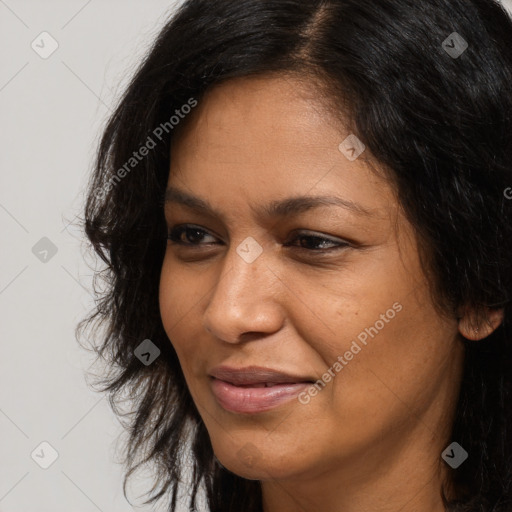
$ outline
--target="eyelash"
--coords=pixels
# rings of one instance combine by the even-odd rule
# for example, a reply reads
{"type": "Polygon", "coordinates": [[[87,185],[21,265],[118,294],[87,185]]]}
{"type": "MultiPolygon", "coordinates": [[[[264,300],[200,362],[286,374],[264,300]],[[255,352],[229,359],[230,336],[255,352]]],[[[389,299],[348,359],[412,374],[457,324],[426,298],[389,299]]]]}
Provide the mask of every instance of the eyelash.
{"type": "MultiPolygon", "coordinates": [[[[167,240],[176,245],[189,248],[196,247],[203,245],[212,245],[210,244],[205,244],[189,243],[181,241],[179,238],[182,233],[187,233],[188,231],[199,232],[206,235],[210,235],[208,232],[198,227],[191,225],[180,225],[172,228],[168,231],[167,240]]],[[[331,251],[343,249],[352,246],[347,242],[337,242],[325,237],[313,235],[306,235],[300,232],[292,241],[299,239],[319,240],[319,243],[328,242],[337,245],[326,249],[311,249],[293,245],[289,243],[285,244],[286,247],[290,246],[295,247],[300,250],[319,253],[326,253],[331,251]]]]}

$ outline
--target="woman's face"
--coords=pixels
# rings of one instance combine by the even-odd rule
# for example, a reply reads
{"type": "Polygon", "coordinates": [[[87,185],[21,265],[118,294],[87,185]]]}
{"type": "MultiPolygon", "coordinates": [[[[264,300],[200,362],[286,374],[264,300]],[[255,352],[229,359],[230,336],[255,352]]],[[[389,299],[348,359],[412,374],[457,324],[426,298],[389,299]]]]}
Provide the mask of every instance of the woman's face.
{"type": "Polygon", "coordinates": [[[421,270],[413,227],[405,219],[389,181],[370,170],[365,160],[371,158],[367,148],[360,156],[351,138],[340,147],[352,132],[339,130],[316,99],[318,93],[284,77],[238,79],[213,89],[191,114],[173,148],[165,215],[169,230],[190,223],[189,230],[175,231],[173,238],[189,244],[168,243],[162,270],[159,301],[164,328],[178,355],[189,390],[208,431],[217,458],[228,470],[250,479],[304,480],[306,486],[316,478],[361,481],[380,471],[392,471],[398,460],[409,478],[421,467],[438,467],[441,453],[448,443],[464,354],[458,335],[457,321],[440,317],[430,300],[429,283],[421,270]],[[210,206],[211,210],[184,204],[185,193],[210,206]],[[336,200],[316,200],[323,195],[336,200]]]}

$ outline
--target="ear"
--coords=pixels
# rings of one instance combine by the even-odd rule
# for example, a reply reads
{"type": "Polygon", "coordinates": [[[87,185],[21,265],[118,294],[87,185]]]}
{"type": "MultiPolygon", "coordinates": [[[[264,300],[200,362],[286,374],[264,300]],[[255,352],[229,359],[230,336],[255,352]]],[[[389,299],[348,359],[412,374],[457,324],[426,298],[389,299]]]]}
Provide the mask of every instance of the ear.
{"type": "Polygon", "coordinates": [[[458,318],[458,329],[460,334],[464,337],[470,340],[477,341],[484,339],[497,329],[502,322],[504,317],[504,309],[493,309],[486,307],[483,314],[477,315],[475,311],[470,309],[464,309],[462,313],[458,318]]]}

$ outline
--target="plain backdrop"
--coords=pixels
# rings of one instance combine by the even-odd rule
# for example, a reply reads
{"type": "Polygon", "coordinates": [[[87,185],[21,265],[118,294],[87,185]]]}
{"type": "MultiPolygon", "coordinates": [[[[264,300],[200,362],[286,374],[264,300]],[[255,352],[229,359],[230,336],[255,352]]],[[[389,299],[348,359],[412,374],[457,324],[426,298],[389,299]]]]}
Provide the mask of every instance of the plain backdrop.
{"type": "MultiPolygon", "coordinates": [[[[74,217],[81,212],[84,191],[94,152],[102,127],[114,101],[122,91],[132,71],[176,5],[170,0],[0,0],[0,225],[1,229],[0,310],[1,355],[0,360],[0,512],[126,512],[134,510],[157,510],[151,507],[139,507],[140,496],[150,482],[141,476],[129,490],[130,505],[122,494],[122,468],[117,459],[116,447],[122,430],[105,398],[88,387],[85,374],[92,358],[76,344],[74,332],[76,325],[92,307],[92,271],[82,257],[82,235],[73,226],[74,217]],[[45,55],[59,45],[51,55],[45,55]]],[[[506,4],[512,11],[512,0],[506,4]]]]}

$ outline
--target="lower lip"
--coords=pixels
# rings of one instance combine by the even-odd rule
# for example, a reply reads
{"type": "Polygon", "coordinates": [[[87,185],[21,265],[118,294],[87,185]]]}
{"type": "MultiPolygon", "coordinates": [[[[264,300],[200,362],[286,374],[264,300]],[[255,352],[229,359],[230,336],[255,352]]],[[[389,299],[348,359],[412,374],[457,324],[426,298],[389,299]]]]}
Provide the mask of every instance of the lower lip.
{"type": "Polygon", "coordinates": [[[277,384],[271,387],[240,387],[218,379],[213,378],[211,384],[213,393],[219,404],[226,410],[237,413],[260,413],[274,408],[297,397],[304,389],[312,384],[308,382],[289,384],[277,384]]]}

